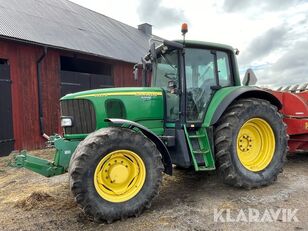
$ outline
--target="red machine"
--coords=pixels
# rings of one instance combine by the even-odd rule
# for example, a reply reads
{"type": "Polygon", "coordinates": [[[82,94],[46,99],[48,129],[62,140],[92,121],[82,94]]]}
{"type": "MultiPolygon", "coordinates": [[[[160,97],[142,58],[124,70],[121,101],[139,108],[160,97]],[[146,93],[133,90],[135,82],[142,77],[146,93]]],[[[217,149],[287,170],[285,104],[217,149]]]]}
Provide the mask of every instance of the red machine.
{"type": "Polygon", "coordinates": [[[281,88],[275,91],[272,91],[273,95],[274,95],[280,100],[283,105],[283,107],[281,111],[284,116],[284,121],[287,125],[287,131],[290,137],[288,145],[289,145],[289,153],[304,152],[308,152],[308,83],[301,86],[297,85],[293,87],[287,87],[283,89],[281,88]]]}

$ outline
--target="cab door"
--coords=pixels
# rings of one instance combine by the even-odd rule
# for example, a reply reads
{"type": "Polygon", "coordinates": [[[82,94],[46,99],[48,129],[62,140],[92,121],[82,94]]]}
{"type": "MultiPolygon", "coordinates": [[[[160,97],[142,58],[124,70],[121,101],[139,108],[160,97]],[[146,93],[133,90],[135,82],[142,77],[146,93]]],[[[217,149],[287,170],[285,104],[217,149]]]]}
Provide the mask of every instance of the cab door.
{"type": "Polygon", "coordinates": [[[192,48],[187,48],[185,52],[185,62],[186,84],[186,122],[191,123],[202,123],[208,106],[214,93],[215,93],[215,89],[222,87],[226,87],[231,85],[231,75],[229,57],[227,52],[223,51],[215,51],[210,49],[192,48]]]}

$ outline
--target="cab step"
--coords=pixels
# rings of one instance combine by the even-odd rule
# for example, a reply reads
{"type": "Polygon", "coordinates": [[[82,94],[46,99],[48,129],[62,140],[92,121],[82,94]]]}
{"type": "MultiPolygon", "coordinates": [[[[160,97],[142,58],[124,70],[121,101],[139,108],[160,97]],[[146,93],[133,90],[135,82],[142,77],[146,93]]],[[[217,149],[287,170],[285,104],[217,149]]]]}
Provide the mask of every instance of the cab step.
{"type": "Polygon", "coordinates": [[[184,127],[184,130],[191,155],[192,161],[196,172],[197,171],[203,171],[214,170],[215,168],[215,163],[212,152],[209,142],[207,132],[205,128],[199,128],[199,130],[195,131],[188,131],[186,127],[184,127]]]}

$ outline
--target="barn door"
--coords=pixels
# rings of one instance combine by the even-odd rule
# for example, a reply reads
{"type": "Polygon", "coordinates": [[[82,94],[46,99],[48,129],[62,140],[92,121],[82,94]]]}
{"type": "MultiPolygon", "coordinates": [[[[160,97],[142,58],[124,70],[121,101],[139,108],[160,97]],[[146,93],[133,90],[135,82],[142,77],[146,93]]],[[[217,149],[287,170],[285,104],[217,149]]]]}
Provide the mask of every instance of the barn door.
{"type": "Polygon", "coordinates": [[[6,61],[0,59],[0,156],[8,155],[14,148],[13,122],[12,119],[12,104],[11,87],[10,70],[9,66],[6,61]]]}
{"type": "Polygon", "coordinates": [[[61,71],[61,96],[63,96],[67,94],[82,91],[91,89],[90,88],[89,74],[83,73],[74,72],[70,71],[61,71]]]}
{"type": "Polygon", "coordinates": [[[61,96],[71,93],[88,90],[92,89],[105,88],[109,88],[114,86],[114,82],[112,77],[111,75],[95,74],[77,72],[67,71],[61,71],[61,96]]]}

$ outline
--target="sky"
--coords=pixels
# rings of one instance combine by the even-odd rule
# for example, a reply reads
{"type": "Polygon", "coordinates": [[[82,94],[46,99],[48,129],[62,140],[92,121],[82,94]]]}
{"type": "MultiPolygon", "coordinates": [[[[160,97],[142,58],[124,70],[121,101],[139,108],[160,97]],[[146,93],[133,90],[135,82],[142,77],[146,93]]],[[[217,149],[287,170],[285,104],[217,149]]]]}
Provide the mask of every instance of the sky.
{"type": "Polygon", "coordinates": [[[182,38],[180,28],[182,23],[187,23],[189,30],[185,39],[214,42],[227,44],[239,49],[238,61],[241,77],[249,67],[253,69],[258,79],[258,85],[272,88],[308,82],[308,0],[208,0],[204,1],[198,0],[109,0],[71,0],[71,1],[134,27],[146,22],[153,25],[153,34],[170,40],[182,38]]]}

